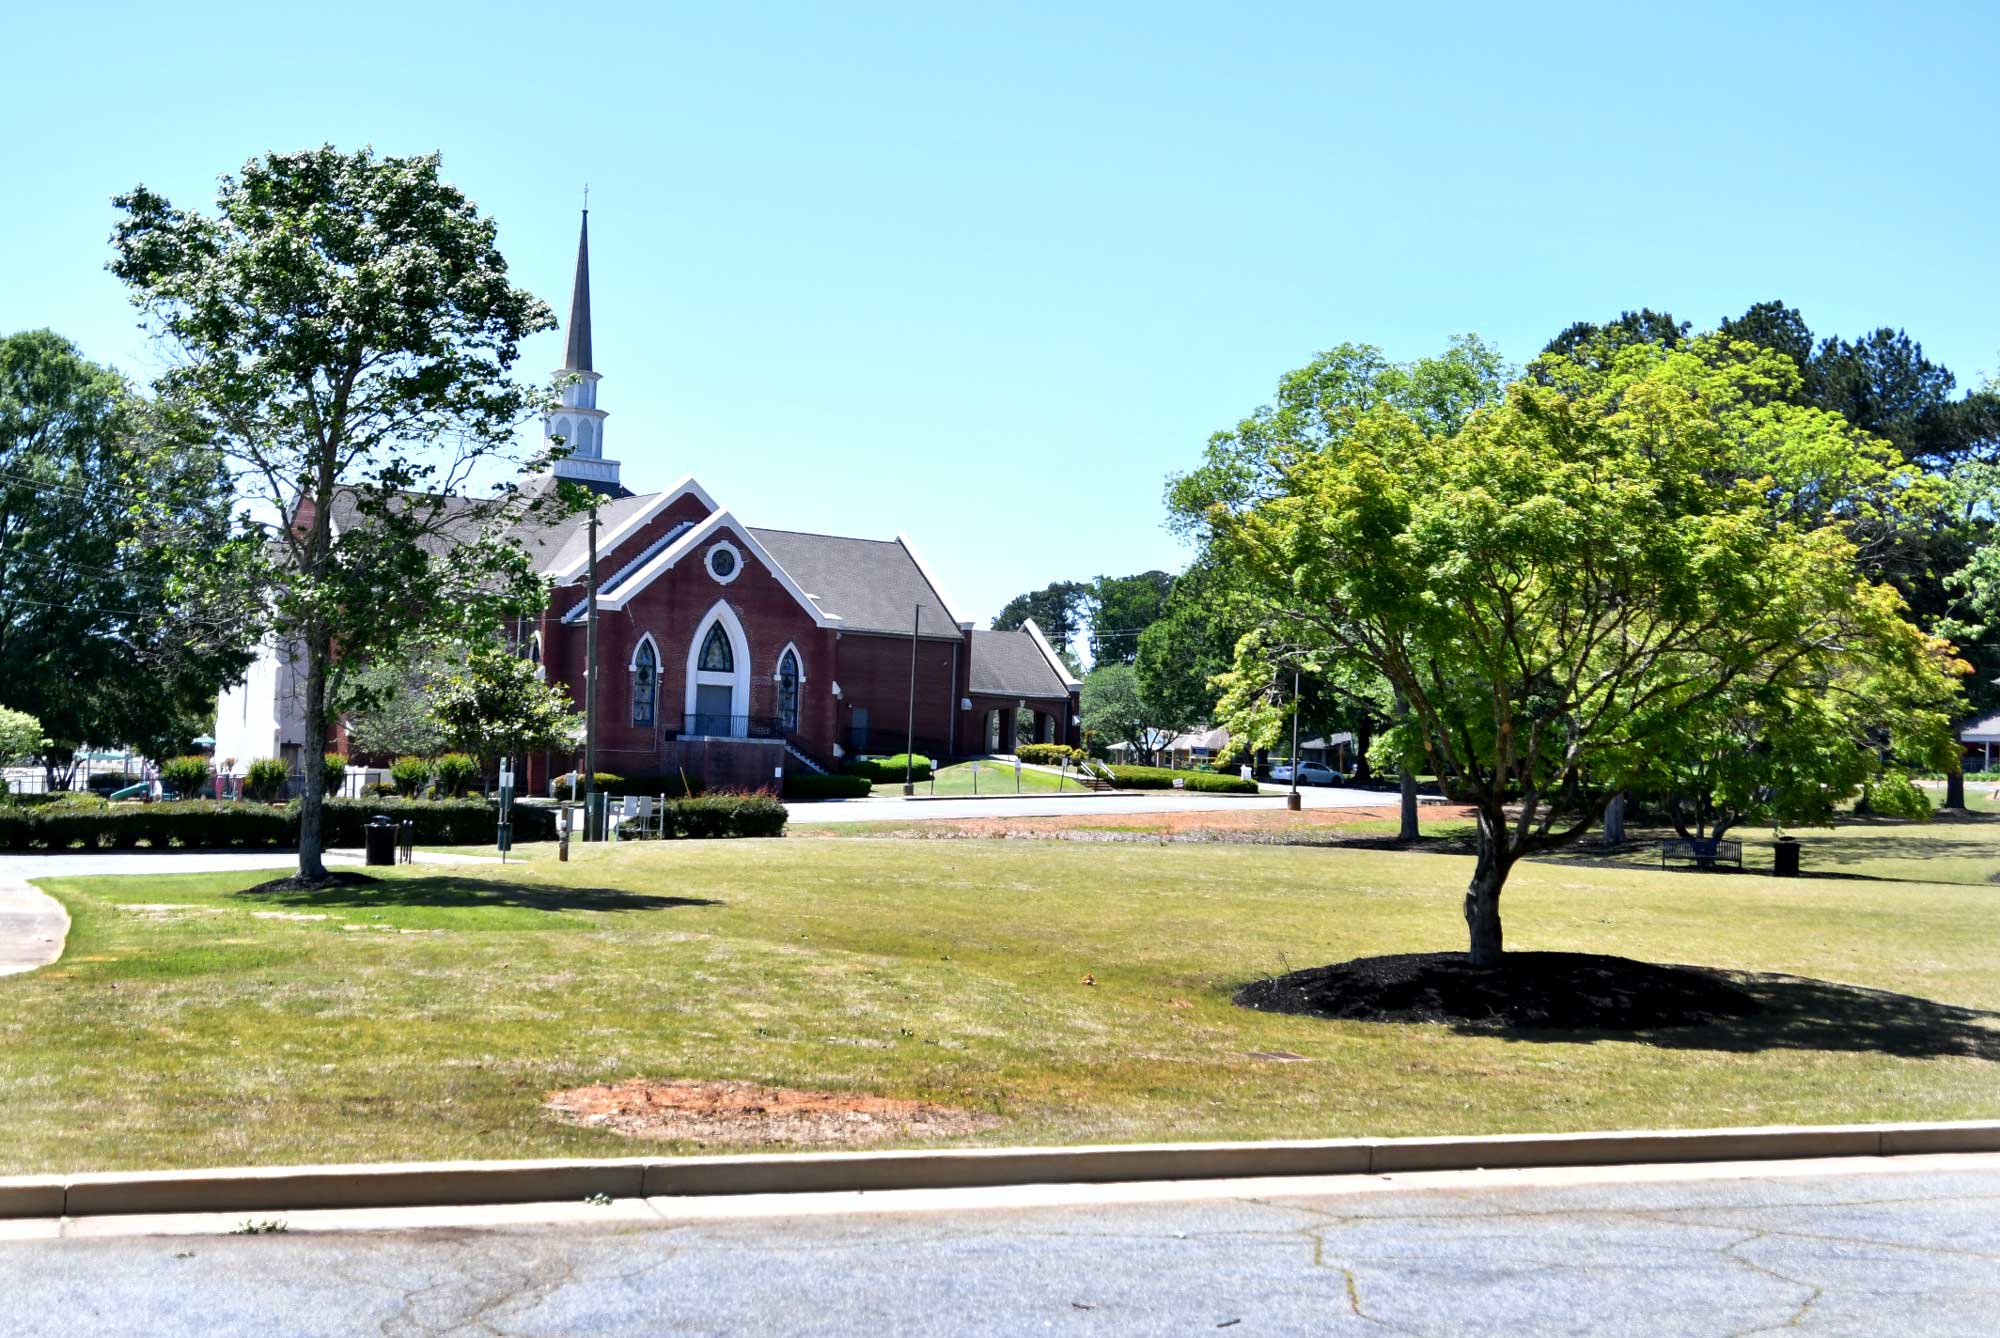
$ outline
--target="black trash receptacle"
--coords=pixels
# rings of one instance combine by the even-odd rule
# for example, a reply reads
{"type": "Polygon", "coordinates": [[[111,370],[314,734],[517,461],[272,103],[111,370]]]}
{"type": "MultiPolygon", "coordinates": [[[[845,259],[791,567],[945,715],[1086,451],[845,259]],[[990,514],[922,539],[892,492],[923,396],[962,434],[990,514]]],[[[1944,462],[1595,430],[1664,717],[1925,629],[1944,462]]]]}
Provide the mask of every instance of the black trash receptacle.
{"type": "Polygon", "coordinates": [[[364,829],[365,865],[370,866],[393,866],[396,861],[396,843],[397,831],[395,823],[385,815],[376,815],[364,829]]]}
{"type": "Polygon", "coordinates": [[[1796,877],[1800,875],[1801,864],[1800,859],[1801,847],[1796,838],[1781,837],[1775,842],[1773,872],[1775,876],[1796,877]]]}

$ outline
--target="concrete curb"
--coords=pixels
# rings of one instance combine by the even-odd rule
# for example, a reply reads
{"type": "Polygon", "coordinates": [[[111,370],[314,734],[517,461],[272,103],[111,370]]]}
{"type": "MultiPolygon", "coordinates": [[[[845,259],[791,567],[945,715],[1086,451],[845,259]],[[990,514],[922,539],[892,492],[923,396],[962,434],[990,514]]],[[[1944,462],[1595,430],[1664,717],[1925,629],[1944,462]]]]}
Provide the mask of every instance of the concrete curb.
{"type": "Polygon", "coordinates": [[[0,1179],[0,1218],[433,1206],[575,1201],[601,1194],[613,1198],[672,1197],[1266,1177],[1769,1160],[2000,1151],[2000,1120],[1963,1122],[1426,1138],[1127,1145],[1067,1148],[1012,1148],[658,1158],[374,1164],[39,1176],[0,1179]]]}

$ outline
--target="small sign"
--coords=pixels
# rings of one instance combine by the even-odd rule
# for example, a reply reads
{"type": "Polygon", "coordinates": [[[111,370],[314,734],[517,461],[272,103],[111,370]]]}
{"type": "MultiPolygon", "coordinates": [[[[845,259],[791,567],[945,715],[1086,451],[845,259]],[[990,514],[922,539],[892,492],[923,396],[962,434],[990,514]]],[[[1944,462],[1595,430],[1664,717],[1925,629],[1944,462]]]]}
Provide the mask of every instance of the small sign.
{"type": "Polygon", "coordinates": [[[1173,779],[1172,787],[1177,790],[1181,790],[1185,789],[1185,779],[1177,777],[1173,779]]]}

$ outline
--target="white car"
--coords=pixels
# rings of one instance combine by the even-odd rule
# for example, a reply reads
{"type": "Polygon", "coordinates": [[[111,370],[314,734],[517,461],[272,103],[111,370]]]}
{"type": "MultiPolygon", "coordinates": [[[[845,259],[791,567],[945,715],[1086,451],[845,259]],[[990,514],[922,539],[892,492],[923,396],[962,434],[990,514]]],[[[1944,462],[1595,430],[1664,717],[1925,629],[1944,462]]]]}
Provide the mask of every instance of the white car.
{"type": "MultiPolygon", "coordinates": [[[[1324,763],[1305,761],[1298,765],[1297,779],[1299,784],[1332,786],[1339,782],[1339,774],[1324,763]]],[[[1290,763],[1279,763],[1271,768],[1270,777],[1273,782],[1290,783],[1293,778],[1293,769],[1290,763]]]]}

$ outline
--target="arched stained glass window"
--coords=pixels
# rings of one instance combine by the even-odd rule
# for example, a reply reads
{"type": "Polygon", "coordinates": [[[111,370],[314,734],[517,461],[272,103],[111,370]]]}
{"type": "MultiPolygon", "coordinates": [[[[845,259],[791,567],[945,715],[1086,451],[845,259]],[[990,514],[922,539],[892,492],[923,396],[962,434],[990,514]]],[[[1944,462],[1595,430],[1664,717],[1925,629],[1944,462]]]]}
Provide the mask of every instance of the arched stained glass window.
{"type": "Polygon", "coordinates": [[[777,673],[777,699],[780,728],[787,733],[795,733],[798,727],[800,671],[797,655],[788,648],[781,658],[777,673]]]}
{"type": "Polygon", "coordinates": [[[728,637],[720,621],[710,626],[699,655],[698,669],[703,672],[734,673],[733,651],[728,637]]]}
{"type": "Polygon", "coordinates": [[[651,727],[655,720],[658,679],[658,658],[652,641],[649,637],[641,643],[634,658],[631,720],[634,726],[651,727]]]}

